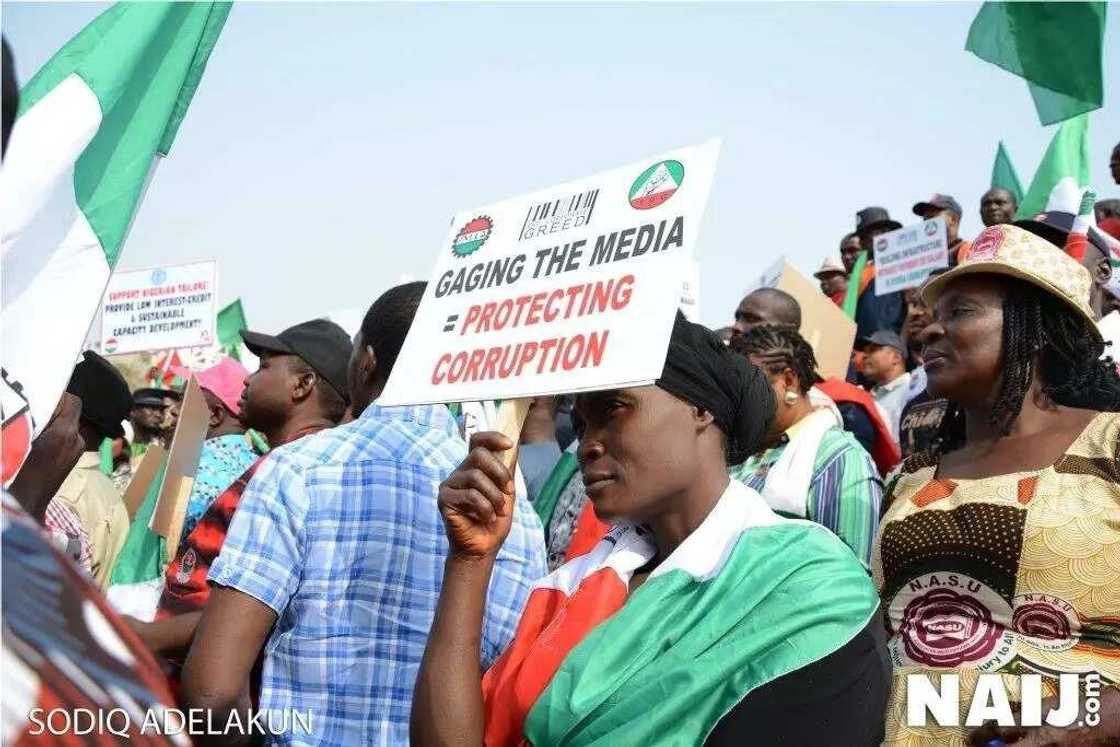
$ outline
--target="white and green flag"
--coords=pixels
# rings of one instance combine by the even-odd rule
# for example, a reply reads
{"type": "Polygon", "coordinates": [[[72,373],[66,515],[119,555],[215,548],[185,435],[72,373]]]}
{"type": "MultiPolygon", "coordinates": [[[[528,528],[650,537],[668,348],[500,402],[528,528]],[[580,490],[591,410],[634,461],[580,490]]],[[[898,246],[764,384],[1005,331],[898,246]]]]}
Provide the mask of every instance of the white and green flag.
{"type": "Polygon", "coordinates": [[[1089,184],[1088,116],[1083,114],[1063,122],[1059,126],[1021,203],[1017,215],[1017,219],[1028,219],[1049,209],[1077,214],[1083,193],[1089,184]]]}
{"type": "MultiPolygon", "coordinates": [[[[121,2],[106,10],[54,55],[20,92],[20,108],[0,176],[0,222],[2,229],[3,424],[5,434],[37,433],[45,426],[66,384],[157,160],[169,152],[230,9],[230,3],[121,2]]],[[[4,443],[4,482],[14,474],[27,450],[4,443]]]]}

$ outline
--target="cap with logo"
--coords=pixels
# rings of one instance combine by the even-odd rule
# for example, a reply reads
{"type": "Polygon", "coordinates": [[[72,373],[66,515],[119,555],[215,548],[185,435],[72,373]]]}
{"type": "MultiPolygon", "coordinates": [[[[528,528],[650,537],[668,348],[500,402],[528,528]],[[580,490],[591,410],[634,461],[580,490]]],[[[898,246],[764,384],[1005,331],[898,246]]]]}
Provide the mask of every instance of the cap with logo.
{"type": "Polygon", "coordinates": [[[924,217],[928,212],[933,211],[948,210],[959,217],[963,214],[960,204],[951,196],[937,193],[933,195],[929,200],[916,203],[912,209],[914,214],[920,217],[924,217]]]}
{"type": "Polygon", "coordinates": [[[1085,320],[1092,334],[1101,340],[1089,303],[1091,279],[1087,270],[1057,246],[1016,225],[996,225],[986,229],[974,240],[971,251],[957,266],[928,280],[920,291],[924,299],[931,307],[944,291],[948,283],[961,276],[971,274],[992,274],[1009,276],[1031,284],[1065,302],[1069,308],[1085,320]]]}
{"type": "MultiPolygon", "coordinates": [[[[1040,237],[1060,248],[1064,247],[1069,233],[1076,217],[1073,213],[1061,211],[1047,211],[1037,215],[1032,219],[1016,221],[1012,224],[1040,237]]],[[[1087,235],[1090,244],[1097,248],[1106,258],[1110,254],[1107,241],[1096,228],[1090,226],[1087,235]]]]}
{"type": "Polygon", "coordinates": [[[315,319],[289,328],[274,336],[245,330],[240,333],[247,348],[257,356],[266,353],[298,356],[331,386],[348,403],[347,369],[352,346],[351,338],[340,326],[325,319],[315,319]]]}
{"type": "Polygon", "coordinates": [[[119,371],[106,360],[93,351],[84,351],[82,360],[75,367],[65,390],[82,400],[81,417],[96,428],[102,437],[119,438],[125,434],[121,423],[128,415],[132,405],[132,399],[127,382],[119,371]]]}
{"type": "Polygon", "coordinates": [[[858,342],[859,347],[863,348],[869,345],[884,347],[890,347],[898,351],[905,358],[908,354],[907,345],[897,333],[889,330],[879,330],[868,336],[860,339],[858,342]]]}

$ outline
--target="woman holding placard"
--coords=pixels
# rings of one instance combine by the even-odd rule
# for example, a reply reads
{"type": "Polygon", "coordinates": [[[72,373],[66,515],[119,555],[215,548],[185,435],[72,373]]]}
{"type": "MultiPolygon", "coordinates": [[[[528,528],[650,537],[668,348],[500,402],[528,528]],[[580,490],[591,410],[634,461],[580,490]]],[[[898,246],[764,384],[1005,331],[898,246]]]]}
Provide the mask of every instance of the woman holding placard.
{"type": "Polygon", "coordinates": [[[411,731],[414,745],[582,744],[591,742],[629,744],[811,743],[822,738],[844,745],[873,744],[880,740],[890,671],[875,642],[877,595],[861,565],[840,540],[819,525],[777,517],[757,493],[729,477],[728,466],[757,451],[775,409],[770,383],[759,369],[727,350],[712,332],[677,315],[662,377],[652,386],[579,394],[576,399],[580,438],[578,456],[587,492],[599,517],[615,526],[591,552],[571,561],[535,584],[511,645],[484,677],[478,665],[480,629],[491,568],[512,519],[512,478],[498,456],[515,445],[499,433],[476,434],[467,460],[440,486],[439,502],[451,545],[439,604],[415,691],[411,731]]]}

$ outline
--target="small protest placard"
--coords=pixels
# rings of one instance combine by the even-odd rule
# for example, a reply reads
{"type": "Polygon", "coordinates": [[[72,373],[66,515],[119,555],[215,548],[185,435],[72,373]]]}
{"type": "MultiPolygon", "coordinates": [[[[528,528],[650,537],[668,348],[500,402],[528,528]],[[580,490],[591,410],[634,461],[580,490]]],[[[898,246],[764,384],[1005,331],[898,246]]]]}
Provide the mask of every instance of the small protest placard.
{"type": "Polygon", "coordinates": [[[822,377],[845,379],[856,334],[856,324],[830,299],[821,292],[818,285],[809,280],[783,258],[765,271],[757,283],[751,286],[748,291],[761,287],[777,288],[788,293],[796,299],[800,307],[802,320],[799,332],[813,350],[818,364],[817,368],[822,377]]]}
{"type": "Polygon", "coordinates": [[[877,236],[874,240],[873,247],[876,270],[876,295],[881,295],[919,286],[926,280],[933,271],[948,266],[948,245],[946,223],[942,216],[877,236]]]}
{"type": "Polygon", "coordinates": [[[714,172],[720,142],[674,150],[618,169],[457,214],[416,316],[379,403],[385,405],[417,404],[514,398],[648,384],[660,377],[673,323],[714,172]]]}
{"type": "Polygon", "coordinates": [[[168,451],[166,466],[159,494],[150,525],[151,530],[165,539],[168,557],[174,557],[182,530],[188,501],[193,485],[209,423],[209,409],[196,379],[192,375],[185,389],[177,426],[168,451]]]}
{"type": "Polygon", "coordinates": [[[217,279],[216,262],[206,261],[189,264],[112,273],[102,303],[101,350],[106,354],[122,354],[140,351],[209,346],[215,342],[217,279]]]}

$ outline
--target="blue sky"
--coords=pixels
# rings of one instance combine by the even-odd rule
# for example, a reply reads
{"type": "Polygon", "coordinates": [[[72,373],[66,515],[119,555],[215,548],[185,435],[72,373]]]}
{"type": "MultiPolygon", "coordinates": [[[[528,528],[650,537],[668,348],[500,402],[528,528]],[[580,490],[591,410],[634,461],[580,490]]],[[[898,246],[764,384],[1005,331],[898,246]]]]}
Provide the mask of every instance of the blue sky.
{"type": "MultiPolygon", "coordinates": [[[[964,236],[979,231],[978,198],[987,187],[997,141],[1003,139],[1026,187],[1053,133],[1038,123],[1025,83],[962,50],[979,3],[533,4],[266,3],[236,3],[174,148],[156,175],[123,252],[120,269],[217,258],[221,301],[242,297],[251,326],[268,332],[343,307],[364,307],[403,275],[427,278],[453,213],[721,135],[723,150],[698,247],[701,264],[701,319],[713,326],[727,324],[744,287],[782,255],[809,273],[853,226],[855,210],[877,203],[906,223],[913,203],[937,191],[954,194],[965,208],[964,236]]],[[[107,4],[4,3],[3,26],[22,82],[107,4]]],[[[1107,172],[1108,154],[1120,134],[1120,78],[1106,77],[1105,108],[1091,115],[1092,174],[1101,197],[1120,197],[1107,172]]],[[[1120,69],[1120,32],[1113,17],[1106,32],[1105,71],[1120,69]]]]}

